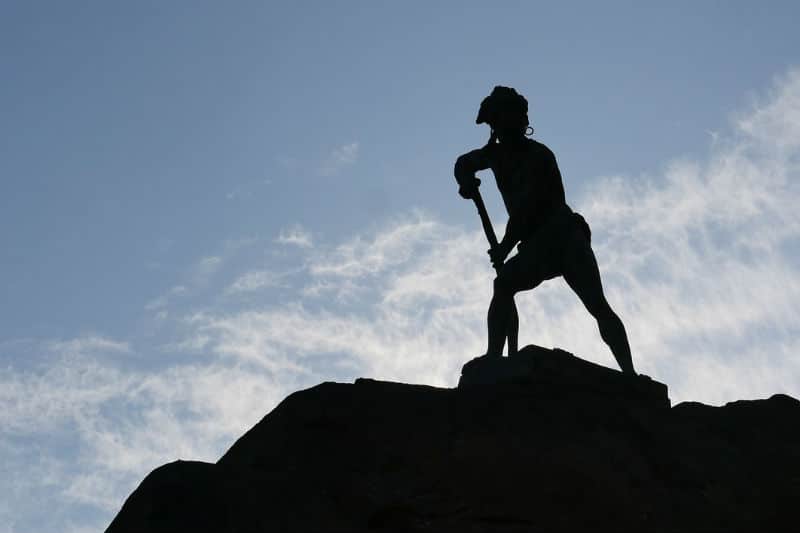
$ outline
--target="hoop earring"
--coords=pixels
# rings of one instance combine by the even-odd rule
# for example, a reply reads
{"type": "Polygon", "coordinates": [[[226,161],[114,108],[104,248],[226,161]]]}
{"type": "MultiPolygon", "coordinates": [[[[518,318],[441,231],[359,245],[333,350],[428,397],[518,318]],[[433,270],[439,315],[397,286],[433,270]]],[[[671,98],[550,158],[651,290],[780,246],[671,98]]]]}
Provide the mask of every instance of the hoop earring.
{"type": "Polygon", "coordinates": [[[525,131],[525,135],[526,137],[530,137],[534,133],[534,129],[530,126],[527,126],[525,131]]]}

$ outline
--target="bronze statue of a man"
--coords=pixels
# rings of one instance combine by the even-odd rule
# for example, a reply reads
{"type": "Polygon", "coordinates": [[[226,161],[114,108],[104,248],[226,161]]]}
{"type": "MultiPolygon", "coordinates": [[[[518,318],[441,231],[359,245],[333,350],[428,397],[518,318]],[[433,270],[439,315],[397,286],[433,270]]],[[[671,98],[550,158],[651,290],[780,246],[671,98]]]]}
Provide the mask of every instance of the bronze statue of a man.
{"type": "Polygon", "coordinates": [[[573,212],[566,202],[562,179],[554,154],[543,144],[527,137],[529,126],[527,100],[512,88],[497,86],[481,103],[476,124],[487,123],[491,129],[490,139],[485,146],[462,155],[456,161],[454,173],[459,185],[459,194],[466,199],[473,198],[481,182],[474,176],[477,171],[491,169],[509,215],[504,237],[489,253],[498,273],[494,283],[494,293],[488,311],[488,347],[486,357],[501,357],[512,313],[514,295],[518,292],[533,289],[545,280],[562,276],[597,321],[602,338],[610,348],[621,370],[626,374],[635,375],[629,344],[624,326],[605,298],[597,263],[591,247],[589,226],[580,214],[573,212]],[[518,252],[503,264],[516,244],[518,252]]]}

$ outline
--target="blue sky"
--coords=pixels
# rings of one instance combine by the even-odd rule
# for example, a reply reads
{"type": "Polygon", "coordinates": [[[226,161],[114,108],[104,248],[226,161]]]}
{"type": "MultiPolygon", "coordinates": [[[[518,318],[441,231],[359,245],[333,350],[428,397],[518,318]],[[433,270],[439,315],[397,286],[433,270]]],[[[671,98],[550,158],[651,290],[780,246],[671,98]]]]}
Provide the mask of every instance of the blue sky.
{"type": "MultiPolygon", "coordinates": [[[[370,377],[453,386],[461,364],[484,349],[484,318],[492,277],[474,208],[457,196],[451,169],[456,156],[485,142],[489,131],[473,124],[478,105],[495,84],[512,85],[528,97],[536,137],[556,151],[570,204],[588,218],[610,301],[627,324],[637,368],[669,384],[674,401],[694,399],[716,404],[779,392],[800,395],[798,352],[800,218],[797,213],[800,146],[800,66],[796,3],[676,2],[657,7],[635,3],[413,3],[400,7],[379,3],[135,2],[6,2],[0,6],[0,452],[0,533],[103,530],[132,488],[155,466],[177,458],[213,460],[289,392],[325,380],[370,377]],[[40,514],[42,500],[53,512],[40,514]]],[[[587,314],[562,282],[554,281],[520,297],[523,341],[559,347],[610,367],[614,362],[587,314]]],[[[505,220],[489,175],[483,190],[498,229],[505,220]]]]}

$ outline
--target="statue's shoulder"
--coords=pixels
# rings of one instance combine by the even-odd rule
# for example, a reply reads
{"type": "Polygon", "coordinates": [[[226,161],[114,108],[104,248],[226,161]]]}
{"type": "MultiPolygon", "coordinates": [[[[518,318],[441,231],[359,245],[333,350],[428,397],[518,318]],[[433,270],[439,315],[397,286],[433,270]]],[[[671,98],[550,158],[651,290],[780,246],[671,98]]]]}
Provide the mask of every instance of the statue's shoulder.
{"type": "Polygon", "coordinates": [[[552,152],[548,146],[541,142],[532,138],[528,138],[528,150],[535,151],[541,153],[552,154],[552,152]]]}
{"type": "Polygon", "coordinates": [[[531,155],[539,159],[553,160],[555,159],[555,155],[551,149],[545,144],[533,139],[528,138],[528,150],[531,155]]]}

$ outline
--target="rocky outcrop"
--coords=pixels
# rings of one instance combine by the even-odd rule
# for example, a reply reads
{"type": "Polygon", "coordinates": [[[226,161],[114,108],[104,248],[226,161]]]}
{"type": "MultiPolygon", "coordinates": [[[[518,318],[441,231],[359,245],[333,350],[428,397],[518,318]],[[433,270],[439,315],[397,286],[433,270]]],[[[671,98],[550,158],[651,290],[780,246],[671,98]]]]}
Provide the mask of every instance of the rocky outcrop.
{"type": "Polygon", "coordinates": [[[458,389],[447,389],[360,379],[353,384],[325,383],[291,395],[235,443],[216,464],[178,461],[155,469],[132,494],[107,530],[111,533],[186,531],[242,532],[304,531],[793,531],[797,526],[795,506],[800,499],[800,401],[784,395],[714,407],[689,402],[670,407],[665,386],[647,378],[630,378],[562,352],[528,346],[514,360],[478,361],[466,366],[458,389]]]}

